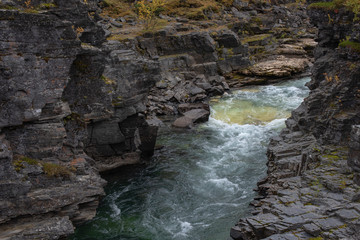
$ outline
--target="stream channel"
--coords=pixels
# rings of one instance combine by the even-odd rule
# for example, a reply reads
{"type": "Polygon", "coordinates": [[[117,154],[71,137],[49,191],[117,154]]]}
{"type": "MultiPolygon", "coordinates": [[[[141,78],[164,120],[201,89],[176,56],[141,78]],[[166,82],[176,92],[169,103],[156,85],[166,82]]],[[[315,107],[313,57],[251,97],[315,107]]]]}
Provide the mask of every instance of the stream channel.
{"type": "Polygon", "coordinates": [[[308,94],[308,89],[304,85],[311,78],[303,78],[272,85],[250,87],[235,91],[229,95],[211,100],[211,115],[209,121],[190,130],[177,130],[165,127],[160,130],[157,144],[165,147],[157,151],[150,164],[138,169],[124,169],[117,180],[111,180],[105,189],[107,194],[100,204],[96,217],[88,223],[77,228],[72,240],[170,240],[228,240],[230,229],[240,217],[248,216],[251,210],[249,204],[257,194],[253,191],[258,181],[266,175],[266,150],[270,137],[277,135],[284,126],[285,119],[290,116],[290,112],[298,106],[308,94]]]}

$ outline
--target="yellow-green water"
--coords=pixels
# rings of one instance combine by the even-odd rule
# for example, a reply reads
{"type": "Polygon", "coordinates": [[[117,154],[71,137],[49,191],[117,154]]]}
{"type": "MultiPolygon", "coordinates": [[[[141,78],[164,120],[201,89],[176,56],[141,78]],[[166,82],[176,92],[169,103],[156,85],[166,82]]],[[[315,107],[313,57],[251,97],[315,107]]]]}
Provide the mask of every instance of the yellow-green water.
{"type": "Polygon", "coordinates": [[[246,124],[263,125],[270,122],[275,119],[286,118],[290,116],[290,112],[288,111],[269,106],[262,106],[257,105],[250,101],[237,99],[229,102],[219,102],[212,105],[213,112],[212,117],[216,119],[224,122],[230,124],[237,124],[242,125],[246,124]]]}

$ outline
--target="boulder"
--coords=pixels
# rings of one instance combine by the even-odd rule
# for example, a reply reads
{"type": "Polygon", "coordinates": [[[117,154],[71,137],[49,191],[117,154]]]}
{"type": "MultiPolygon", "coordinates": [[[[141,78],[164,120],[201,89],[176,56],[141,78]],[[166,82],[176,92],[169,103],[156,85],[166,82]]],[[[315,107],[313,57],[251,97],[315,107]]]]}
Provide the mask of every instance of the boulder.
{"type": "Polygon", "coordinates": [[[284,56],[279,56],[277,59],[260,62],[242,71],[242,74],[250,76],[271,77],[276,77],[278,78],[283,77],[288,77],[295,74],[303,72],[307,68],[310,63],[308,59],[304,58],[288,58],[284,56]]]}
{"type": "Polygon", "coordinates": [[[182,128],[191,128],[193,125],[193,120],[191,118],[184,116],[182,117],[181,117],[175,120],[173,124],[172,125],[173,127],[182,128]]]}
{"type": "Polygon", "coordinates": [[[209,111],[202,109],[194,109],[184,113],[184,116],[189,118],[193,120],[194,123],[200,123],[208,121],[210,113],[209,111]]]}
{"type": "Polygon", "coordinates": [[[192,127],[194,123],[200,123],[208,121],[210,113],[210,112],[204,109],[194,109],[184,113],[184,116],[177,119],[175,121],[172,125],[175,127],[182,128],[190,128],[192,127]]]}

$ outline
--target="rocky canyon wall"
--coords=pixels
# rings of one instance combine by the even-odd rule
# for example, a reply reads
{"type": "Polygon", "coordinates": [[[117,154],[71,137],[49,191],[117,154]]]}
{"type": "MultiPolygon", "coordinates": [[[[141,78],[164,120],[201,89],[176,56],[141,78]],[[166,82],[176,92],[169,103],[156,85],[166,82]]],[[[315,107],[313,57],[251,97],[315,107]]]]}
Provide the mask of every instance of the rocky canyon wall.
{"type": "Polygon", "coordinates": [[[29,6],[23,1],[1,1],[0,20],[0,79],[1,83],[0,98],[1,105],[0,112],[1,143],[0,186],[1,191],[0,224],[0,239],[56,239],[71,234],[75,225],[94,218],[100,197],[104,195],[103,187],[106,182],[99,176],[99,171],[106,171],[114,169],[124,164],[136,163],[152,154],[155,142],[157,129],[147,124],[144,114],[146,107],[146,98],[150,89],[160,77],[158,62],[141,55],[136,51],[134,42],[123,44],[119,42],[106,42],[104,29],[98,23],[99,19],[97,1],[29,1],[29,6]]]}
{"type": "Polygon", "coordinates": [[[253,216],[241,220],[231,231],[232,239],[358,239],[360,211],[358,178],[359,168],[359,140],[358,125],[360,121],[359,96],[360,79],[359,48],[359,25],[352,12],[344,8],[329,9],[315,4],[309,6],[308,14],[319,31],[317,38],[318,45],[314,51],[315,61],[312,71],[312,80],[307,84],[311,91],[310,94],[286,122],[286,127],[279,136],[272,139],[268,149],[268,176],[257,184],[260,195],[251,203],[254,207],[253,216]]]}

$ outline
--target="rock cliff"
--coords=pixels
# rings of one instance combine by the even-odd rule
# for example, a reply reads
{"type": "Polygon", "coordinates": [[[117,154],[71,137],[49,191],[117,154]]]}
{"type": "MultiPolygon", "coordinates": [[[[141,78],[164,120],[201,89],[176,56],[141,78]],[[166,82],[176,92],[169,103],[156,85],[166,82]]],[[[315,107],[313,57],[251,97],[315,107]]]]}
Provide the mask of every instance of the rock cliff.
{"type": "Polygon", "coordinates": [[[319,44],[314,51],[315,61],[312,71],[312,80],[307,84],[311,91],[310,94],[286,122],[287,128],[283,130],[279,136],[272,139],[268,149],[268,176],[257,184],[260,196],[251,203],[255,208],[253,212],[254,216],[242,219],[231,231],[231,238],[236,239],[358,239],[360,211],[358,178],[359,178],[359,138],[358,125],[360,120],[359,89],[360,85],[359,78],[360,70],[358,45],[360,41],[358,23],[354,18],[354,14],[343,8],[337,9],[331,9],[310,5],[308,13],[312,20],[319,30],[317,40],[319,44]]]}
{"type": "Polygon", "coordinates": [[[106,182],[100,177],[99,172],[115,169],[124,164],[136,163],[152,154],[156,137],[156,127],[149,126],[144,116],[148,92],[159,78],[158,62],[143,56],[136,51],[136,42],[122,43],[115,41],[106,41],[104,28],[98,23],[99,19],[97,1],[69,1],[1,1],[0,20],[0,71],[1,91],[0,126],[1,130],[0,145],[0,190],[0,239],[57,239],[72,233],[75,225],[94,218],[100,197],[104,195],[103,187],[106,182]]]}

